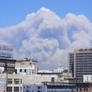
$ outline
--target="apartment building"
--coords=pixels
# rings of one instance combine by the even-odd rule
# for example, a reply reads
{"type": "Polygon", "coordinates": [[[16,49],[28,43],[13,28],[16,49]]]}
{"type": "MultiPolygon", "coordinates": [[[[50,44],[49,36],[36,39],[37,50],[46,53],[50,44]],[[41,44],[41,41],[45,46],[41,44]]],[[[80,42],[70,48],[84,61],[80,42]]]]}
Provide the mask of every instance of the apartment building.
{"type": "Polygon", "coordinates": [[[73,51],[75,52],[70,53],[69,56],[69,72],[73,74],[71,75],[75,78],[77,78],[75,79],[80,81],[78,82],[83,81],[83,75],[92,75],[92,49],[90,48],[86,48],[88,49],[77,49],[73,51]]]}

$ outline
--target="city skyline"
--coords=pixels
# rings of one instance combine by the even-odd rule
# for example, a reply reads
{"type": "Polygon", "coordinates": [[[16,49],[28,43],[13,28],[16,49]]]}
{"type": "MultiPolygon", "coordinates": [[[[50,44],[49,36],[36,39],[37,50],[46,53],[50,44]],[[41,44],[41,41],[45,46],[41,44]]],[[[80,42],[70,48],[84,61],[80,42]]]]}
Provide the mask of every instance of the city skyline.
{"type": "Polygon", "coordinates": [[[14,56],[16,56],[15,58],[19,57],[23,58],[27,56],[28,57],[32,58],[37,59],[39,64],[40,68],[44,68],[48,69],[58,67],[56,66],[60,66],[67,67],[68,63],[67,56],[68,58],[68,52],[75,48],[79,48],[84,47],[82,48],[91,47],[92,45],[92,37],[91,39],[92,31],[91,33],[92,27],[92,20],[91,15],[92,17],[91,10],[91,5],[92,1],[91,0],[87,1],[79,0],[75,1],[71,0],[67,2],[63,0],[64,1],[56,1],[52,3],[52,0],[50,1],[46,0],[42,1],[41,0],[37,1],[34,0],[26,2],[25,0],[19,0],[21,1],[15,0],[17,1],[13,1],[9,0],[11,1],[1,1],[0,5],[0,9],[1,13],[0,18],[1,22],[0,23],[0,43],[6,43],[11,45],[14,49],[14,56]]]}

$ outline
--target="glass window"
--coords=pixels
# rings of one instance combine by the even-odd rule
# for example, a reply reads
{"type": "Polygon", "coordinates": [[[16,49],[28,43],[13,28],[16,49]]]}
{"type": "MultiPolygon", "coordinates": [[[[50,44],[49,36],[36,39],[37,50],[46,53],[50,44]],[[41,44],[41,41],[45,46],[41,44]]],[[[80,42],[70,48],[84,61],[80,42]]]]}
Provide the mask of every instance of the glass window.
{"type": "Polygon", "coordinates": [[[23,71],[26,72],[26,69],[23,71]]]}
{"type": "Polygon", "coordinates": [[[12,79],[9,78],[8,80],[8,84],[12,84],[12,79]]]}
{"type": "Polygon", "coordinates": [[[20,72],[22,72],[22,69],[20,69],[20,72]]]}
{"type": "Polygon", "coordinates": [[[22,84],[22,79],[20,79],[20,83],[22,84]]]}
{"type": "Polygon", "coordinates": [[[19,84],[19,79],[14,79],[14,84],[19,84]]]}
{"type": "Polygon", "coordinates": [[[12,92],[12,87],[7,87],[7,92],[12,92]]]}
{"type": "Polygon", "coordinates": [[[19,92],[19,87],[14,87],[14,92],[19,92]]]}

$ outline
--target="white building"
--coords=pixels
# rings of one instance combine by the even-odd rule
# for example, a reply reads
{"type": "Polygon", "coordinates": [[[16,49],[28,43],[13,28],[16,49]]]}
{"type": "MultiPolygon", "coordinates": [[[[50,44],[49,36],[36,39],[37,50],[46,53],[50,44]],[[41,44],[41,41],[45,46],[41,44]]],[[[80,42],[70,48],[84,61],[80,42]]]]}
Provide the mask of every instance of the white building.
{"type": "Polygon", "coordinates": [[[42,85],[42,83],[48,81],[46,82],[51,82],[54,77],[54,81],[56,82],[57,81],[57,77],[56,76],[44,75],[39,75],[35,74],[33,75],[29,75],[15,74],[8,74],[6,77],[6,74],[0,74],[0,83],[1,81],[0,86],[1,89],[1,86],[3,91],[5,89],[6,91],[6,85],[7,87],[7,92],[23,92],[23,85],[42,85]]]}
{"type": "Polygon", "coordinates": [[[21,74],[26,75],[24,74],[29,75],[36,74],[37,72],[37,62],[35,60],[35,62],[31,60],[22,60],[15,62],[16,75],[17,74],[21,74]]]}
{"type": "Polygon", "coordinates": [[[22,90],[23,84],[23,76],[19,75],[8,74],[7,81],[7,92],[23,92],[23,88],[22,90]]]}

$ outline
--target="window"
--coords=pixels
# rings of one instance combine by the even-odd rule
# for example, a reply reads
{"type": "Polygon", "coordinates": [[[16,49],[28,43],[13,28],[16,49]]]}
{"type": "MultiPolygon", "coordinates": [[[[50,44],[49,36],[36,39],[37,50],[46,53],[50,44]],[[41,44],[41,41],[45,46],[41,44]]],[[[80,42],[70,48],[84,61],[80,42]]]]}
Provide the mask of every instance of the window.
{"type": "Polygon", "coordinates": [[[39,91],[37,92],[42,92],[40,91],[39,91]]]}
{"type": "Polygon", "coordinates": [[[41,89],[40,85],[39,87],[38,85],[38,89],[41,89]]]}
{"type": "Polygon", "coordinates": [[[22,79],[20,79],[20,83],[22,84],[22,79]]]}
{"type": "Polygon", "coordinates": [[[22,69],[20,69],[20,72],[22,72],[22,69]]]}
{"type": "Polygon", "coordinates": [[[26,69],[23,71],[26,72],[26,69]]]}
{"type": "Polygon", "coordinates": [[[19,84],[19,79],[14,79],[14,84],[19,84]]]}
{"type": "Polygon", "coordinates": [[[15,74],[17,74],[17,70],[15,68],[15,74]]]}
{"type": "Polygon", "coordinates": [[[8,84],[12,84],[12,79],[9,78],[8,80],[8,84]]]}
{"type": "Polygon", "coordinates": [[[7,92],[12,92],[12,87],[7,87],[7,92]]]}
{"type": "Polygon", "coordinates": [[[22,92],[22,87],[20,87],[20,92],[22,92]]]}
{"type": "Polygon", "coordinates": [[[19,92],[19,87],[14,87],[14,92],[19,92]]]}

